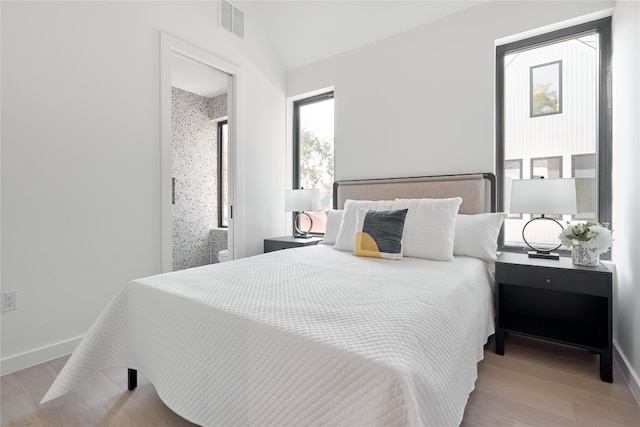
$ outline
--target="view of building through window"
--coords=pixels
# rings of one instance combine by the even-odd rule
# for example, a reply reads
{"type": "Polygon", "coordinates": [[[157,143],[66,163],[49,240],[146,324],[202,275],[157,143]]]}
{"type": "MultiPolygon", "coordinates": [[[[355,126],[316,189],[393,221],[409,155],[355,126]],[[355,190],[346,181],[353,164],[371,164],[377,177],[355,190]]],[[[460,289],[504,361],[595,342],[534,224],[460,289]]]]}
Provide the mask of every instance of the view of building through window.
{"type": "MultiPolygon", "coordinates": [[[[597,195],[596,170],[598,103],[598,33],[590,33],[568,39],[566,38],[534,48],[527,48],[506,53],[504,59],[504,210],[509,211],[511,184],[513,179],[565,178],[576,177],[578,215],[553,216],[562,222],[595,219],[597,195]]],[[[542,244],[558,244],[558,227],[550,227],[542,221],[540,225],[533,223],[527,229],[527,240],[531,243],[542,244]]],[[[531,214],[509,215],[505,223],[505,245],[518,245],[523,243],[521,234],[524,224],[531,218],[531,214]]]]}
{"type": "MultiPolygon", "coordinates": [[[[294,104],[295,111],[294,116],[297,121],[297,134],[294,138],[298,156],[297,174],[294,178],[294,188],[319,189],[321,202],[321,211],[309,212],[313,220],[312,233],[324,233],[326,225],[326,216],[325,211],[332,208],[333,200],[334,165],[334,105],[333,94],[331,93],[299,101],[294,104]]],[[[301,230],[309,229],[308,218],[301,216],[299,226],[301,230]]]]}

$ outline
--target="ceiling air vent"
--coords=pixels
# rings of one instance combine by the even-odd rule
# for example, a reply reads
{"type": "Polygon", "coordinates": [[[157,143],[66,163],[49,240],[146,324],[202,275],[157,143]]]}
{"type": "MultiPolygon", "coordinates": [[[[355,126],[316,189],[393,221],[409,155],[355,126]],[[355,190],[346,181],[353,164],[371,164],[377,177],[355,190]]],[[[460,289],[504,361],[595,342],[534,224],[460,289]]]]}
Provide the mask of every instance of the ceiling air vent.
{"type": "Polygon", "coordinates": [[[244,39],[244,12],[225,0],[220,1],[220,26],[225,30],[235,35],[241,39],[244,39]]]}

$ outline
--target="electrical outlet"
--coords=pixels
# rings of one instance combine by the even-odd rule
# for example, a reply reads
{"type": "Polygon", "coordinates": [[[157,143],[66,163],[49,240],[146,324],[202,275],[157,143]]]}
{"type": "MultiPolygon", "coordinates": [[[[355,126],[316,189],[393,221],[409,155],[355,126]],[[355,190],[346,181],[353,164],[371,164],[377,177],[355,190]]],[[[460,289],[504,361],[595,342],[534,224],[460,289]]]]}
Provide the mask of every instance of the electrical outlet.
{"type": "Polygon", "coordinates": [[[9,291],[11,292],[2,293],[2,303],[1,308],[3,312],[6,311],[16,310],[18,308],[17,291],[9,291]]]}

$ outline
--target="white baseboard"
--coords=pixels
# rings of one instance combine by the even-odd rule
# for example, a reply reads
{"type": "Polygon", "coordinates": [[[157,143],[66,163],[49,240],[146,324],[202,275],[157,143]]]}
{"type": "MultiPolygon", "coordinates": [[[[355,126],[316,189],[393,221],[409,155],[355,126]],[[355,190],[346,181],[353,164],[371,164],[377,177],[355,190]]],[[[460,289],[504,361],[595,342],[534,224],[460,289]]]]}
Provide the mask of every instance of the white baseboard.
{"type": "Polygon", "coordinates": [[[42,363],[67,355],[73,352],[83,337],[78,337],[73,339],[61,342],[45,347],[6,358],[0,361],[0,375],[4,375],[24,369],[42,363]]]}
{"type": "Polygon", "coordinates": [[[623,374],[630,389],[635,398],[640,406],[640,378],[637,373],[632,367],[625,355],[620,350],[617,344],[618,343],[614,343],[614,357],[623,374]]]}

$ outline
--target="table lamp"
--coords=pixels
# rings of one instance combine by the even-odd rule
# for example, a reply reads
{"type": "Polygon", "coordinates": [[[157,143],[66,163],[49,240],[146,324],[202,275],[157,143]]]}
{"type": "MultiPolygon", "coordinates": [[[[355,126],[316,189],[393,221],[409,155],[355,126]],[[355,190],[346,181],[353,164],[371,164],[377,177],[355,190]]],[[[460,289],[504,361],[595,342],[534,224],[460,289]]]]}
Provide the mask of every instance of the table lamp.
{"type": "Polygon", "coordinates": [[[285,212],[297,212],[294,220],[295,232],[294,236],[306,238],[312,237],[309,234],[313,227],[313,218],[305,211],[316,211],[321,209],[321,205],[319,191],[318,189],[294,189],[285,191],[285,212]],[[300,215],[305,215],[309,221],[309,229],[305,231],[300,230],[299,225],[299,219],[300,215]]]}
{"type": "Polygon", "coordinates": [[[559,259],[559,254],[552,252],[560,247],[561,243],[552,249],[537,248],[529,244],[525,236],[525,228],[534,221],[541,220],[546,220],[555,222],[563,229],[562,225],[555,219],[544,216],[549,215],[577,214],[575,178],[555,179],[541,179],[513,180],[512,185],[510,209],[510,213],[533,214],[540,214],[540,217],[534,217],[525,224],[522,230],[522,237],[524,241],[532,250],[527,253],[530,258],[559,259]]]}

